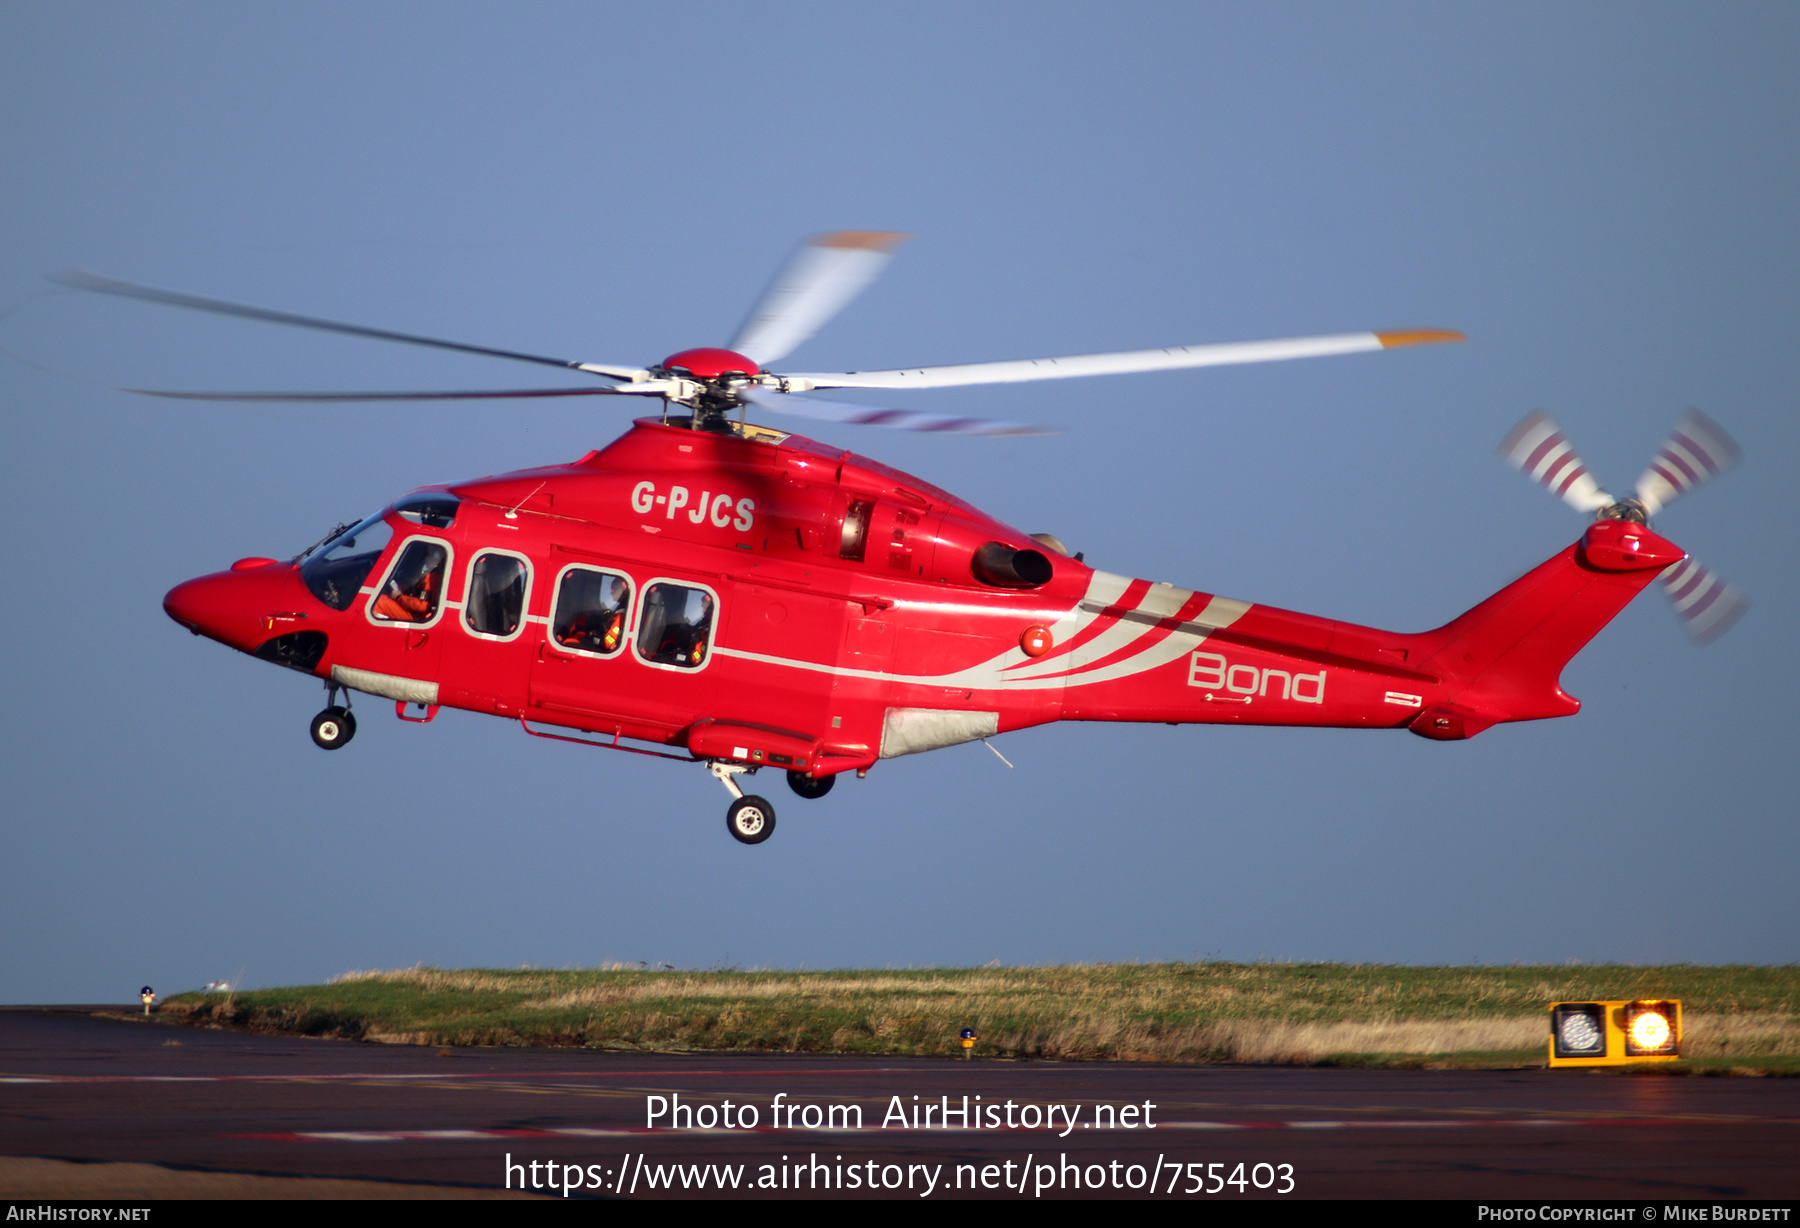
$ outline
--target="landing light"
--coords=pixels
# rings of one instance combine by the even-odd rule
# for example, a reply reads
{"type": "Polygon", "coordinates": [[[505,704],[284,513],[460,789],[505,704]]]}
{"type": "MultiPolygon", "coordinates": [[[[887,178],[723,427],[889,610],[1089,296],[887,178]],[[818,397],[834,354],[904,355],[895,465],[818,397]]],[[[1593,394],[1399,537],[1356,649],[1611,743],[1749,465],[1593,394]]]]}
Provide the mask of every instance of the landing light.
{"type": "Polygon", "coordinates": [[[1674,1060],[1680,1057],[1681,1003],[1677,1000],[1636,1000],[1553,1003],[1550,1008],[1549,1064],[1553,1067],[1613,1065],[1642,1061],[1674,1060]]]}

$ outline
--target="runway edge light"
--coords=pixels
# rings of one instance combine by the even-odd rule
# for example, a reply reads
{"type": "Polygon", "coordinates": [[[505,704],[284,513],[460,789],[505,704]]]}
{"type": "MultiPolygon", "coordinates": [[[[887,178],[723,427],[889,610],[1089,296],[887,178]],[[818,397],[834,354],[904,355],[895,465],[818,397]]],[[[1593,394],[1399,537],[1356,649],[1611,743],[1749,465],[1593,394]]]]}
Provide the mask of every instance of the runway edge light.
{"type": "Polygon", "coordinates": [[[1637,999],[1552,1003],[1549,1008],[1549,1064],[1551,1068],[1604,1066],[1678,1060],[1682,1035],[1682,1009],[1679,999],[1637,999]]]}

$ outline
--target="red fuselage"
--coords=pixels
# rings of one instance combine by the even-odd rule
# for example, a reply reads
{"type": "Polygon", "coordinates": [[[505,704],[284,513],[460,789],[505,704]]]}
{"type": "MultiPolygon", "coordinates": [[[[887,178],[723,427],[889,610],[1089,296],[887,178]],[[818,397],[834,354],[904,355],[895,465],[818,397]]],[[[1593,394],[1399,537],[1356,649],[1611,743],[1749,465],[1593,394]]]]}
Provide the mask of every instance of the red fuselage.
{"type": "Polygon", "coordinates": [[[612,445],[570,464],[482,479],[403,500],[362,532],[381,547],[355,569],[326,574],[348,547],[329,543],[298,562],[251,561],[173,589],[164,608],[194,632],[362,692],[685,748],[699,758],[787,766],[820,777],[905,754],[1062,719],[1404,728],[1435,738],[1469,737],[1496,722],[1570,714],[1580,706],[1557,685],[1562,664],[1681,551],[1641,526],[1603,520],[1580,541],[1446,627],[1419,634],[1390,633],[1092,570],[926,483],[856,455],[756,427],[731,436],[644,420],[612,445]],[[436,511],[407,510],[434,496],[436,511]]]}

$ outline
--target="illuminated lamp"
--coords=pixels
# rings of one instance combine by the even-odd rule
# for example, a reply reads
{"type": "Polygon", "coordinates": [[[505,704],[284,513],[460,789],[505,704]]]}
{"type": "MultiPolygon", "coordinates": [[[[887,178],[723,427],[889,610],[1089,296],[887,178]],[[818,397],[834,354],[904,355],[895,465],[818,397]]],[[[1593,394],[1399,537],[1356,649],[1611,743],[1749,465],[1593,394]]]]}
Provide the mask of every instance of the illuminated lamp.
{"type": "Polygon", "coordinates": [[[1678,1003],[1662,1001],[1640,1001],[1629,1004],[1625,1009],[1624,1045],[1626,1056],[1634,1057],[1677,1056],[1679,1047],[1676,1026],[1678,1015],[1678,1003]]]}

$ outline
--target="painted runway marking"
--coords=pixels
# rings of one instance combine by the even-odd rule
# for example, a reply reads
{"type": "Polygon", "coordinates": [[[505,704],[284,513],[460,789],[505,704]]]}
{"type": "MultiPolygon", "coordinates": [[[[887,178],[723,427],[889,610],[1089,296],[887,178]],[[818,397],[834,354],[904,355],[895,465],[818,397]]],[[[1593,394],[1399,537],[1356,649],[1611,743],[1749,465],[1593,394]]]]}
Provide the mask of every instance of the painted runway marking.
{"type": "MultiPolygon", "coordinates": [[[[694,1070],[678,1069],[633,1071],[544,1071],[522,1076],[517,1072],[495,1073],[438,1072],[422,1073],[339,1073],[263,1075],[159,1076],[75,1076],[71,1075],[29,1076],[0,1075],[0,1084],[197,1083],[224,1082],[294,1082],[363,1081],[372,1082],[454,1080],[461,1081],[539,1079],[608,1079],[752,1077],[792,1077],[792,1071],[747,1071],[716,1069],[694,1070]]],[[[892,1068],[860,1068],[828,1071],[807,1071],[805,1077],[904,1073],[892,1068]]]]}
{"type": "MultiPolygon", "coordinates": [[[[415,1075],[397,1075],[393,1073],[363,1073],[359,1075],[0,1075],[0,1084],[27,1084],[37,1082],[85,1084],[89,1082],[357,1082],[388,1082],[430,1080],[464,1080],[523,1079],[518,1071],[503,1073],[462,1073],[458,1071],[432,1071],[415,1075]]],[[[523,1076],[530,1079],[726,1079],[748,1075],[792,1076],[792,1071],[732,1070],[609,1070],[604,1073],[587,1070],[548,1070],[523,1076]]],[[[881,1066],[872,1070],[805,1071],[809,1080],[818,1075],[892,1075],[897,1071],[881,1066]]]]}
{"type": "MultiPolygon", "coordinates": [[[[661,1136],[676,1137],[735,1137],[805,1133],[810,1135],[875,1136],[880,1132],[836,1129],[701,1129],[674,1131],[637,1128],[564,1128],[289,1131],[227,1134],[220,1137],[265,1141],[368,1143],[416,1141],[456,1141],[531,1138],[611,1138],[661,1136]]],[[[1287,1129],[1298,1130],[1414,1129],[1509,1127],[1531,1128],[1585,1126],[1662,1126],[1698,1124],[1691,1118],[1652,1117],[1648,1118],[1530,1118],[1487,1120],[1251,1120],[1175,1121],[1158,1123],[1158,1129],[1222,1131],[1287,1129]]],[[[1052,1128],[1014,1128],[931,1127],[905,1130],[904,1134],[1027,1134],[1062,1133],[1052,1128]]]]}
{"type": "MultiPolygon", "coordinates": [[[[1222,1130],[1255,1129],[1301,1129],[1324,1130],[1380,1128],[1521,1127],[1584,1125],[1602,1124],[1592,1120],[1534,1118],[1530,1119],[1446,1120],[1357,1120],[1220,1121],[1159,1122],[1156,1128],[1171,1129],[1222,1130]]],[[[1674,1124],[1672,1119],[1610,1119],[1607,1124],[1674,1124]]]]}
{"type": "MultiPolygon", "coordinates": [[[[566,1137],[595,1138],[627,1137],[644,1132],[621,1129],[570,1128],[552,1129],[446,1129],[370,1131],[325,1131],[228,1134],[220,1137],[272,1141],[312,1141],[366,1143],[407,1141],[444,1141],[566,1137]]],[[[694,1133],[736,1133],[732,1131],[694,1131],[694,1133]]]]}

